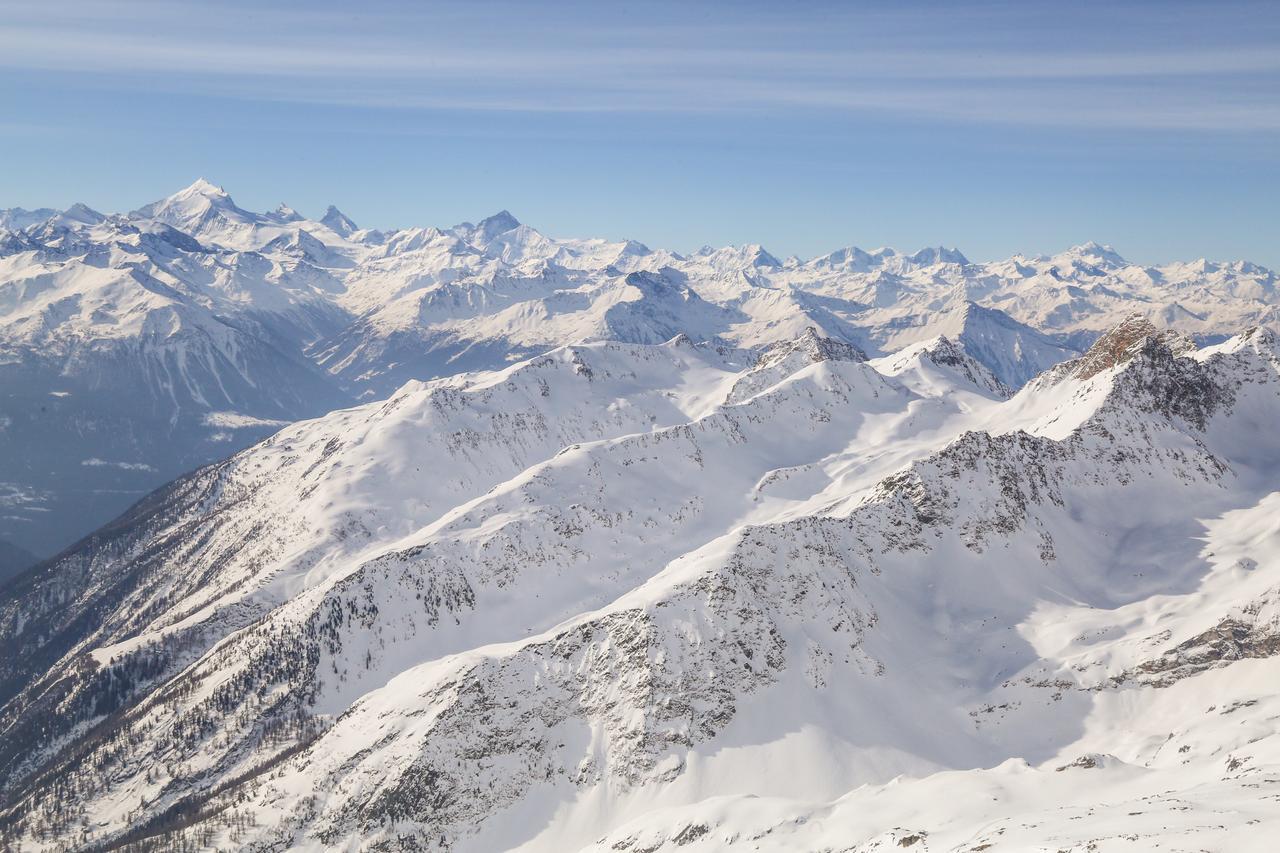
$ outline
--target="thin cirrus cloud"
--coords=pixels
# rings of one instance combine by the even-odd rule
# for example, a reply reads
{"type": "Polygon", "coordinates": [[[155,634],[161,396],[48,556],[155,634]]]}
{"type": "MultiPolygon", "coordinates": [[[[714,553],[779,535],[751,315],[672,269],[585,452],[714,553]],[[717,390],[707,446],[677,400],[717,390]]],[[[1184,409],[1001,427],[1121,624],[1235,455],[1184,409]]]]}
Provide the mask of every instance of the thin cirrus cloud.
{"type": "Polygon", "coordinates": [[[249,76],[265,75],[337,77],[349,74],[429,77],[462,74],[490,77],[518,74],[535,77],[594,72],[617,74],[646,70],[659,78],[716,70],[758,75],[764,73],[936,81],[957,78],[997,80],[1071,79],[1261,74],[1280,73],[1280,52],[1270,45],[1213,50],[1030,53],[997,55],[956,50],[794,49],[701,46],[625,47],[538,47],[486,44],[465,50],[427,43],[408,46],[315,36],[296,46],[275,41],[189,39],[183,34],[164,35],[0,24],[0,67],[53,70],[184,72],[249,76]]]}
{"type": "Polygon", "coordinates": [[[646,70],[658,77],[717,70],[750,73],[808,74],[930,81],[960,78],[997,80],[1072,79],[1257,74],[1280,72],[1280,53],[1268,46],[1205,51],[988,55],[957,51],[781,50],[774,48],[661,47],[545,48],[488,45],[465,51],[431,44],[409,48],[315,39],[306,44],[256,43],[246,40],[185,42],[179,37],[83,31],[0,25],[0,65],[11,68],[115,71],[192,72],[215,74],[337,77],[348,74],[427,77],[465,74],[483,77],[525,74],[537,77],[593,71],[615,74],[646,70]]]}
{"type": "Polygon", "coordinates": [[[1273,131],[1280,128],[1280,53],[1265,26],[1251,35],[1202,29],[1195,42],[1169,47],[1158,20],[1113,21],[1117,31],[1090,38],[1041,23],[1045,39],[1003,31],[990,8],[979,7],[967,19],[910,12],[869,14],[827,13],[826,27],[804,18],[805,8],[789,16],[762,13],[710,21],[647,16],[637,20],[572,14],[538,15],[513,7],[485,18],[466,8],[375,5],[371,14],[349,15],[328,8],[238,9],[239,14],[212,15],[207,7],[129,2],[104,15],[100,5],[54,4],[52,11],[26,3],[0,27],[0,70],[94,75],[93,86],[148,87],[231,98],[388,109],[599,112],[860,111],[946,121],[1183,130],[1273,131]]]}

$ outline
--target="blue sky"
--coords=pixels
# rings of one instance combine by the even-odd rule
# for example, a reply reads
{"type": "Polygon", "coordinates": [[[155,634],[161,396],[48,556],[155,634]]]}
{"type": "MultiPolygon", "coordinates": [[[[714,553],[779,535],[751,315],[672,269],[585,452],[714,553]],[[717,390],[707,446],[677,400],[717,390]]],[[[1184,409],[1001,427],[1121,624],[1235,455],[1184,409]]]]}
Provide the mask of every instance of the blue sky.
{"type": "Polygon", "coordinates": [[[842,245],[957,246],[975,259],[1052,251],[1095,238],[1137,261],[1245,258],[1280,268],[1280,3],[669,3],[112,2],[3,0],[0,17],[0,206],[65,206],[80,200],[105,211],[131,209],[204,176],[226,187],[241,205],[262,210],[283,201],[313,216],[334,202],[362,225],[449,224],[507,207],[525,222],[553,235],[628,237],[684,251],[706,244],[761,242],[776,254],[810,256],[842,245]]]}

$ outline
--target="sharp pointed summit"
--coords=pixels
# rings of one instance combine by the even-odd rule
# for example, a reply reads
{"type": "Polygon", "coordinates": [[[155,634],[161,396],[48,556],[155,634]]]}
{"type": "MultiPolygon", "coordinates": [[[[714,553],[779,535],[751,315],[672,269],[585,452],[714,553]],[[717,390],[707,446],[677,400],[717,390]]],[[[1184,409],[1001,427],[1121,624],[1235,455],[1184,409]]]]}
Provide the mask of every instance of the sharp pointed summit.
{"type": "Polygon", "coordinates": [[[82,203],[77,202],[62,212],[61,218],[65,220],[79,224],[92,225],[102,222],[106,217],[101,213],[82,203]]]}
{"type": "Polygon", "coordinates": [[[274,218],[282,222],[295,222],[304,220],[304,217],[297,211],[285,203],[281,203],[269,214],[274,218]]]}
{"type": "Polygon", "coordinates": [[[187,198],[195,196],[202,196],[208,198],[231,199],[226,190],[203,177],[199,177],[193,183],[173,194],[170,198],[187,198]]]}
{"type": "Polygon", "coordinates": [[[770,268],[774,269],[783,267],[782,262],[760,245],[756,244],[748,247],[750,262],[751,266],[758,268],[770,268]]]}
{"type": "Polygon", "coordinates": [[[252,215],[239,209],[226,191],[203,178],[199,178],[190,185],[164,198],[145,206],[134,212],[134,217],[157,219],[196,236],[213,219],[220,215],[229,216],[236,220],[247,220],[252,215]]]}
{"type": "Polygon", "coordinates": [[[478,240],[486,242],[499,235],[520,227],[521,223],[508,211],[504,209],[481,220],[476,227],[478,240]]]}
{"type": "Polygon", "coordinates": [[[346,237],[358,230],[357,224],[339,210],[335,205],[329,205],[325,213],[320,220],[321,223],[340,235],[346,237]]]}

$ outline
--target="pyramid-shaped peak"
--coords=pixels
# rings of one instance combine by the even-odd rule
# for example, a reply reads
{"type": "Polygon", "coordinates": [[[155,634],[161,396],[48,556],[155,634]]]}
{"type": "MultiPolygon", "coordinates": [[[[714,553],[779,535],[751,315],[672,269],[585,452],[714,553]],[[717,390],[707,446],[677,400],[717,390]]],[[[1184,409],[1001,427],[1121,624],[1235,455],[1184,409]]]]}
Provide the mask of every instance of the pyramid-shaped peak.
{"type": "Polygon", "coordinates": [[[1084,363],[1078,373],[1083,378],[1089,378],[1085,374],[1088,367],[1088,375],[1093,375],[1127,360],[1126,354],[1140,341],[1158,333],[1157,327],[1143,314],[1136,312],[1128,315],[1122,321],[1100,336],[1085,354],[1084,363]]]}
{"type": "Polygon", "coordinates": [[[1007,313],[999,309],[982,305],[966,298],[959,306],[956,311],[965,326],[976,324],[989,323],[1006,326],[1015,326],[1033,331],[1017,321],[1007,313]]]}
{"type": "Polygon", "coordinates": [[[781,268],[783,263],[759,244],[752,244],[744,248],[746,248],[752,266],[758,268],[781,268]]]}
{"type": "Polygon", "coordinates": [[[135,212],[143,216],[164,218],[172,224],[190,224],[182,221],[189,217],[201,215],[213,209],[241,213],[229,195],[220,187],[203,178],[198,178],[195,182],[165,198],[147,205],[135,212]]]}
{"type": "Polygon", "coordinates": [[[1087,379],[1107,370],[1128,362],[1142,350],[1145,342],[1151,339],[1168,348],[1176,354],[1183,354],[1196,348],[1193,340],[1173,330],[1160,329],[1141,313],[1134,312],[1101,336],[1077,362],[1074,373],[1078,378],[1087,379]]]}
{"type": "Polygon", "coordinates": [[[85,224],[96,224],[102,222],[106,217],[99,212],[82,203],[77,202],[65,210],[62,214],[66,219],[85,224]]]}
{"type": "Polygon", "coordinates": [[[936,366],[946,368],[979,388],[1003,398],[1009,398],[1014,394],[1013,388],[999,377],[993,369],[985,364],[966,349],[964,343],[946,335],[941,335],[927,344],[918,352],[918,357],[927,360],[936,366]]]}
{"type": "Polygon", "coordinates": [[[809,325],[800,336],[794,339],[779,342],[771,346],[762,353],[757,364],[762,367],[775,364],[795,354],[803,354],[810,362],[838,361],[863,362],[867,360],[866,354],[860,349],[852,344],[821,335],[815,327],[809,325]]]}
{"type": "Polygon", "coordinates": [[[939,336],[920,350],[920,357],[928,359],[938,365],[950,367],[959,367],[968,368],[971,359],[965,351],[962,345],[952,338],[944,334],[939,336]]]}
{"type": "Polygon", "coordinates": [[[329,205],[320,222],[342,236],[347,236],[358,229],[354,221],[349,218],[334,205],[329,205]]]}
{"type": "Polygon", "coordinates": [[[481,225],[490,224],[503,224],[509,227],[517,227],[520,223],[508,209],[503,209],[481,220],[481,225]]]}
{"type": "Polygon", "coordinates": [[[173,195],[172,197],[190,197],[196,195],[229,198],[228,193],[220,186],[214,184],[203,177],[199,177],[191,184],[173,195]]]}
{"type": "Polygon", "coordinates": [[[496,235],[519,227],[521,223],[508,211],[504,209],[481,220],[478,226],[481,231],[490,234],[496,235]]]}
{"type": "Polygon", "coordinates": [[[456,235],[466,242],[483,249],[498,236],[522,227],[521,223],[508,211],[504,209],[483,219],[477,224],[466,222],[460,224],[451,230],[456,235]]]}
{"type": "Polygon", "coordinates": [[[639,256],[651,254],[652,250],[644,244],[632,239],[627,239],[623,241],[622,247],[619,252],[619,257],[628,256],[639,256]]]}

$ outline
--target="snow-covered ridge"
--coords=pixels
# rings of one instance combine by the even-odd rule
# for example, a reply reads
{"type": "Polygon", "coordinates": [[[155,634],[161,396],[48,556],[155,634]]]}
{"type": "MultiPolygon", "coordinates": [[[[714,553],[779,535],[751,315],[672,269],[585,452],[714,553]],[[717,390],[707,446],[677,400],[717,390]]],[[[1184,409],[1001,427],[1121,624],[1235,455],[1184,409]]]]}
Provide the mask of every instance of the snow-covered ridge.
{"type": "MultiPolygon", "coordinates": [[[[0,538],[47,554],[122,510],[134,499],[183,471],[234,452],[269,433],[269,423],[312,417],[353,402],[387,398],[406,382],[500,367],[563,345],[598,340],[656,344],[681,334],[722,347],[758,351],[798,337],[807,329],[881,359],[946,337],[1000,384],[1015,390],[1037,374],[1087,348],[1096,336],[1132,313],[1206,343],[1218,343],[1242,327],[1277,324],[1276,274],[1248,262],[1133,265],[1109,247],[1088,243],[1051,256],[978,263],[941,246],[909,253],[848,247],[808,261],[779,259],[760,245],[712,248],[685,255],[629,240],[563,239],[542,234],[504,211],[471,224],[365,230],[332,205],[315,220],[284,204],[264,214],[244,209],[222,188],[204,179],[126,215],[87,208],[0,211],[0,378],[8,390],[6,435],[32,464],[0,464],[0,484],[19,498],[0,517],[0,538]],[[97,455],[141,468],[99,468],[86,484],[81,467],[65,464],[87,428],[103,443],[97,455]]],[[[974,375],[978,385],[1002,394],[986,377],[974,375]]]]}
{"type": "Polygon", "coordinates": [[[286,427],[268,440],[171,485],[119,521],[0,594],[0,642],[18,651],[0,662],[0,829],[32,848],[133,842],[256,849],[398,848],[635,850],[973,848],[1014,850],[1068,844],[1266,848],[1280,772],[1275,733],[1280,542],[1274,481],[1280,469],[1280,343],[1262,328],[1201,348],[1135,319],[1119,323],[1083,355],[1014,392],[948,334],[875,358],[811,329],[761,352],[677,336],[662,344],[577,343],[498,369],[408,384],[389,398],[286,427]]]}
{"type": "MultiPolygon", "coordinates": [[[[265,214],[244,209],[219,185],[203,180],[129,214],[106,214],[87,208],[0,211],[0,370],[13,416],[4,433],[33,464],[0,465],[0,485],[15,496],[0,519],[0,537],[47,554],[99,524],[166,479],[258,441],[275,421],[305,419],[353,402],[386,398],[407,382],[495,368],[571,343],[603,340],[656,344],[678,336],[754,352],[798,337],[807,329],[880,358],[945,339],[965,352],[1001,386],[1013,388],[1091,345],[1093,338],[1133,313],[1207,343],[1220,341],[1241,327],[1276,324],[1276,274],[1249,263],[1132,265],[1110,247],[1090,243],[1053,255],[975,264],[952,247],[906,252],[848,247],[812,260],[779,260],[762,246],[709,248],[686,256],[633,241],[549,238],[503,211],[476,223],[370,231],[333,206],[314,220],[283,204],[265,214]],[[85,484],[81,467],[69,465],[87,428],[104,444],[95,455],[137,467],[100,467],[85,484]]],[[[983,376],[977,384],[1001,392],[983,376]]]]}

